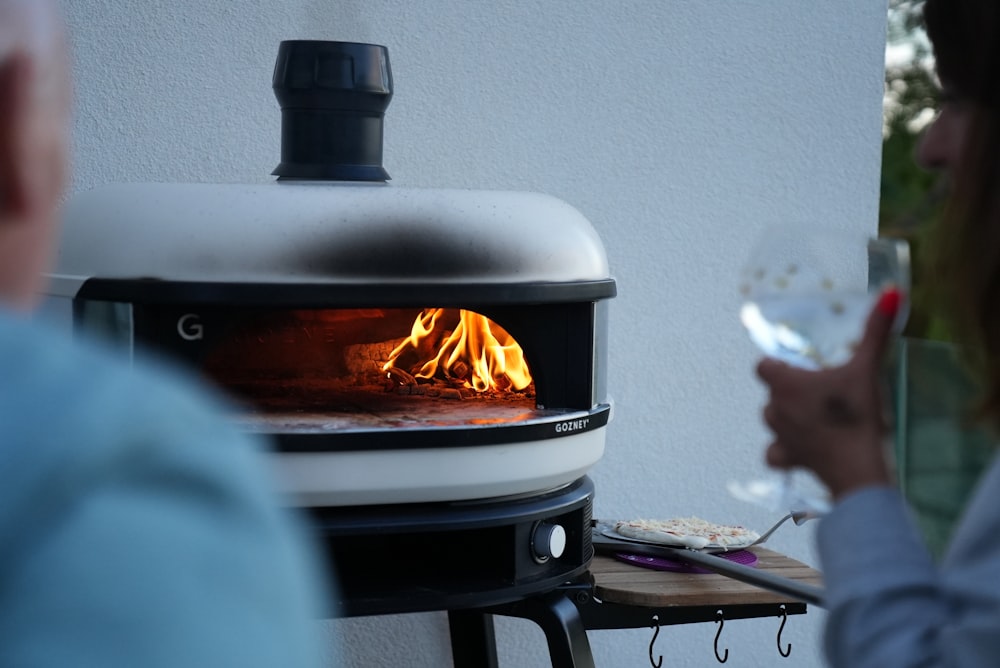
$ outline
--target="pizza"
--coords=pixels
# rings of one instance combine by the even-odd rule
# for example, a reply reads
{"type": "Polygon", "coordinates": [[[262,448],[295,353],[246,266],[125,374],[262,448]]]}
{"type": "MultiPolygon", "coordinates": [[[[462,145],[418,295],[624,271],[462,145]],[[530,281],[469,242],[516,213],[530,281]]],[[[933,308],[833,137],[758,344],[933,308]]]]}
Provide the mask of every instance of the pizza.
{"type": "Polygon", "coordinates": [[[759,533],[737,525],[725,525],[713,523],[697,517],[686,517],[662,520],[648,519],[639,519],[627,521],[619,521],[614,524],[614,532],[623,537],[638,541],[698,549],[719,549],[724,550],[745,548],[759,538],[759,533]]]}

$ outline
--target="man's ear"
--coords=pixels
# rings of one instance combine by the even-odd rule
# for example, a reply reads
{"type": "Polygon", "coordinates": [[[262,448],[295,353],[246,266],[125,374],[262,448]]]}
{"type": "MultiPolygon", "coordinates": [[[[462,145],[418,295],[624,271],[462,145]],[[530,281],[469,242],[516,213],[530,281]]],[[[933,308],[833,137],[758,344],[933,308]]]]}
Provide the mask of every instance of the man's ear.
{"type": "Polygon", "coordinates": [[[8,55],[0,64],[0,224],[5,219],[18,219],[30,212],[36,195],[32,181],[32,160],[38,158],[30,152],[32,124],[31,116],[32,104],[32,60],[22,52],[15,52],[8,55]]]}

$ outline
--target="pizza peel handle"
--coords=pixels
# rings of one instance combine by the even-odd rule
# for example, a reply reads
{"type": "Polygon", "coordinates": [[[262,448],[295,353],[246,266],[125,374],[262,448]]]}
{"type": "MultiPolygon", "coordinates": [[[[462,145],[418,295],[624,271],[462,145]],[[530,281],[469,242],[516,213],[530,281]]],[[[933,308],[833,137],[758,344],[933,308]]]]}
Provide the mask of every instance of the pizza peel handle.
{"type": "Polygon", "coordinates": [[[824,592],[822,588],[802,583],[758,569],[731,562],[714,555],[679,548],[663,548],[673,553],[672,559],[699,566],[725,576],[778,593],[786,595],[809,604],[824,608],[824,592]]]}

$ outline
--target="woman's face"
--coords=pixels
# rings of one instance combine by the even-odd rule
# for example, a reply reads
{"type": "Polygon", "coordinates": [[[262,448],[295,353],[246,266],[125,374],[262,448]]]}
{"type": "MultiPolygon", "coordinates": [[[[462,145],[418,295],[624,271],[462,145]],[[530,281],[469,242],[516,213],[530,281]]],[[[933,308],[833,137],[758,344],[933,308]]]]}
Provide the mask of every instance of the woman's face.
{"type": "Polygon", "coordinates": [[[971,103],[960,96],[951,92],[946,86],[942,92],[940,109],[936,118],[925,131],[918,145],[916,157],[918,164],[925,169],[947,171],[958,163],[971,117],[971,103]]]}

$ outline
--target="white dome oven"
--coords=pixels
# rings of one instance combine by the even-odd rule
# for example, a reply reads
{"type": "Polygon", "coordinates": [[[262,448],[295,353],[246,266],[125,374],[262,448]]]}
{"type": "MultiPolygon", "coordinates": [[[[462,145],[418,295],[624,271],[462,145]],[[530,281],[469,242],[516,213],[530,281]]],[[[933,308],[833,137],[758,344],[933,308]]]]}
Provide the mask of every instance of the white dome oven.
{"type": "Polygon", "coordinates": [[[142,346],[165,352],[198,370],[234,398],[236,423],[272,437],[274,466],[293,504],[308,508],[340,569],[346,614],[372,614],[494,604],[550,588],[584,571],[592,555],[589,525],[594,487],[585,474],[602,456],[611,409],[606,390],[607,301],[616,293],[600,238],[580,212],[556,198],[536,193],[394,188],[382,167],[382,120],[392,92],[387,52],[374,44],[282,42],[273,83],[282,109],[282,158],[276,182],[262,185],[138,184],[108,186],[74,196],[69,203],[49,303],[72,314],[71,327],[109,337],[127,354],[142,346]]]}

